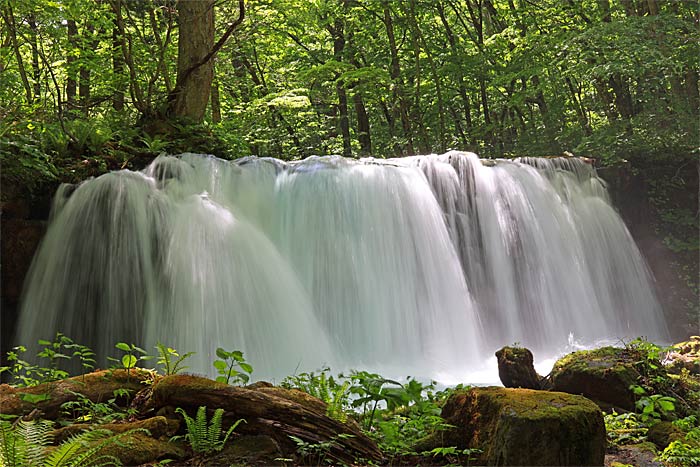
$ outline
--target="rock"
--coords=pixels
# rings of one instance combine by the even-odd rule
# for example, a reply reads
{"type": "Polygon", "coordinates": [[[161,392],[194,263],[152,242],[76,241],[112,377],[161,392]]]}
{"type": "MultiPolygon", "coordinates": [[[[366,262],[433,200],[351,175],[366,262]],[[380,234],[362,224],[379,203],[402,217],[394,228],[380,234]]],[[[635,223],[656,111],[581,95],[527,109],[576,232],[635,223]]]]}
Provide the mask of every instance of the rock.
{"type": "Polygon", "coordinates": [[[69,401],[77,400],[77,394],[81,394],[93,402],[103,401],[113,397],[113,392],[118,389],[125,389],[135,393],[142,389],[145,382],[153,378],[151,371],[135,368],[128,372],[122,369],[108,370],[101,370],[91,373],[62,380],[40,384],[36,386],[24,388],[15,388],[5,384],[0,385],[0,405],[3,414],[12,415],[25,415],[35,410],[43,412],[43,418],[54,419],[59,415],[62,404],[69,401]]]}
{"type": "Polygon", "coordinates": [[[193,415],[199,406],[205,406],[211,409],[221,408],[225,411],[224,425],[229,425],[240,418],[246,420],[236,429],[236,433],[270,436],[287,456],[292,455],[296,450],[296,445],[289,436],[295,436],[311,444],[333,441],[333,446],[329,449],[327,460],[335,462],[352,462],[358,459],[375,462],[382,460],[382,455],[374,442],[353,425],[339,422],[327,416],[322,402],[314,398],[313,404],[306,399],[311,396],[300,397],[299,392],[278,388],[263,387],[256,389],[231,386],[202,377],[187,375],[173,375],[164,377],[154,383],[152,397],[155,410],[165,406],[181,407],[193,415]]]}
{"type": "Polygon", "coordinates": [[[676,374],[680,373],[682,369],[687,369],[690,374],[700,375],[700,336],[693,336],[687,341],[675,344],[672,346],[671,350],[667,355],[664,361],[668,371],[676,374]]]}
{"type": "Polygon", "coordinates": [[[678,440],[684,441],[685,433],[668,421],[659,421],[650,427],[647,433],[647,439],[656,446],[659,450],[663,450],[670,442],[678,440]]]}
{"type": "Polygon", "coordinates": [[[499,378],[505,387],[510,388],[542,389],[541,378],[534,369],[533,356],[529,349],[518,347],[510,347],[506,346],[497,351],[496,354],[498,365],[499,378]]]}
{"type": "Polygon", "coordinates": [[[639,373],[634,364],[639,361],[638,354],[633,350],[624,348],[604,347],[598,349],[574,352],[561,358],[555,364],[550,374],[551,390],[582,395],[596,402],[603,408],[617,407],[627,411],[633,411],[635,407],[635,398],[630,386],[638,383],[639,373]]]}
{"type": "Polygon", "coordinates": [[[44,234],[46,227],[46,223],[42,221],[19,219],[2,219],[1,253],[2,257],[2,291],[3,301],[13,304],[18,303],[22,291],[24,279],[28,271],[35,252],[44,234]]]}
{"type": "Polygon", "coordinates": [[[597,405],[583,397],[557,392],[491,387],[456,392],[446,402],[442,410],[442,418],[452,427],[434,434],[421,441],[414,449],[419,452],[436,448],[454,446],[460,449],[480,449],[475,465],[528,466],[602,466],[605,454],[606,436],[602,413],[597,405]]]}

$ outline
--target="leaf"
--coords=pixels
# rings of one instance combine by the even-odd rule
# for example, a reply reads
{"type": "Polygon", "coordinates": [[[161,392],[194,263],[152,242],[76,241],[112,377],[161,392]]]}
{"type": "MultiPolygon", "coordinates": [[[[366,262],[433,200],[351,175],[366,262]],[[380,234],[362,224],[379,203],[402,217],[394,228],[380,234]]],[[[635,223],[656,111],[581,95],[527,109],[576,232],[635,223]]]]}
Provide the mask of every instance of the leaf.
{"type": "Polygon", "coordinates": [[[222,348],[221,349],[220,347],[216,349],[216,355],[220,358],[225,360],[225,359],[229,358],[229,353],[222,348]]]}
{"type": "Polygon", "coordinates": [[[121,360],[122,365],[126,368],[134,368],[137,362],[137,358],[135,356],[131,355],[124,355],[121,360]]]}
{"type": "Polygon", "coordinates": [[[120,342],[115,345],[115,347],[118,349],[126,352],[130,352],[131,350],[131,349],[128,344],[121,342],[120,342]]]}
{"type": "Polygon", "coordinates": [[[253,367],[249,364],[244,362],[240,362],[239,365],[241,369],[248,373],[252,373],[253,371],[253,367]]]}

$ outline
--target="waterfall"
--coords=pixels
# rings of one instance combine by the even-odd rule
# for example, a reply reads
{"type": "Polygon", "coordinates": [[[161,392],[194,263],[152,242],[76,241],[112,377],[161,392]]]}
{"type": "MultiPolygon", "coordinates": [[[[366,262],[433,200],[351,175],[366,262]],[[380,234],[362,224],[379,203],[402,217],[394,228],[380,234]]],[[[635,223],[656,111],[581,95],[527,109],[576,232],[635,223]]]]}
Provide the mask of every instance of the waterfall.
{"type": "Polygon", "coordinates": [[[666,329],[647,266],[592,167],[577,158],[482,161],[472,153],[452,152],[446,154],[384,160],[374,159],[351,160],[336,156],[314,157],[295,162],[253,157],[231,162],[200,155],[161,156],[142,172],[118,171],[84,182],[76,187],[62,186],[56,194],[49,228],[27,277],[17,341],[27,345],[61,332],[107,356],[117,341],[132,342],[151,349],[156,342],[197,354],[188,362],[193,371],[211,373],[216,347],[244,350],[257,378],[276,378],[328,364],[335,369],[358,368],[428,378],[467,373],[498,347],[516,342],[547,353],[561,347],[573,335],[584,341],[638,336],[665,337],[666,329]]]}

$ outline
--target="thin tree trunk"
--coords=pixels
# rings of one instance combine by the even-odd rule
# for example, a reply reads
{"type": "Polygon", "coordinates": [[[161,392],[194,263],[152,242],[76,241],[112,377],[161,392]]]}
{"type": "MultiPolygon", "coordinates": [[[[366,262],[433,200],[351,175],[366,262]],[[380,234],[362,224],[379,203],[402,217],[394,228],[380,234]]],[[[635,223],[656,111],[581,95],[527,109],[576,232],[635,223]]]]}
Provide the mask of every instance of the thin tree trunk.
{"type": "Polygon", "coordinates": [[[353,97],[354,107],[357,120],[357,136],[360,147],[360,155],[365,156],[370,156],[372,151],[369,118],[362,97],[358,92],[354,92],[353,97]]]}
{"type": "Polygon", "coordinates": [[[76,53],[78,47],[77,43],[78,31],[76,21],[71,19],[72,20],[67,20],[67,28],[69,48],[66,60],[67,66],[66,99],[67,104],[71,109],[75,107],[77,92],[76,60],[77,62],[76,53]]]}
{"type": "Polygon", "coordinates": [[[31,105],[33,101],[33,97],[32,88],[29,82],[22,58],[18,40],[15,19],[10,4],[7,4],[7,8],[2,10],[3,18],[7,24],[15,57],[17,61],[20,75],[25,91],[27,103],[31,105]]]}

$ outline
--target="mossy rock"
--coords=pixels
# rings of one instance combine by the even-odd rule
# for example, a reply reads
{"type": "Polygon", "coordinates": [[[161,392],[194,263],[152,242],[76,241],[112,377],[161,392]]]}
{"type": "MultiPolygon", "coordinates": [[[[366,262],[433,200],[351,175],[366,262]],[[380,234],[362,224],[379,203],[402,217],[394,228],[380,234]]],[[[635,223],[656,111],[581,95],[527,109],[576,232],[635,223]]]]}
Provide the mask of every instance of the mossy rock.
{"type": "Polygon", "coordinates": [[[685,435],[682,430],[681,430],[668,421],[659,421],[650,427],[647,434],[647,439],[651,442],[660,450],[662,450],[672,442],[677,440],[684,441],[685,435]]]}
{"type": "Polygon", "coordinates": [[[506,466],[515,465],[542,466],[603,465],[606,441],[604,424],[601,411],[597,405],[583,397],[558,392],[494,387],[486,387],[456,392],[446,401],[441,415],[452,428],[436,433],[421,441],[414,449],[419,452],[436,448],[454,446],[460,449],[482,449],[475,464],[498,465],[506,466]]]}
{"type": "Polygon", "coordinates": [[[630,386],[637,384],[640,374],[635,365],[639,363],[638,354],[632,350],[612,347],[603,347],[598,349],[574,352],[563,357],[555,363],[550,376],[551,390],[582,395],[596,402],[604,409],[615,407],[630,411],[635,409],[635,398],[630,386]]]}
{"type": "Polygon", "coordinates": [[[505,387],[513,388],[542,389],[541,381],[542,379],[537,373],[534,367],[534,361],[532,353],[529,349],[520,347],[510,347],[506,346],[497,351],[495,354],[497,358],[499,377],[505,387]]]}

